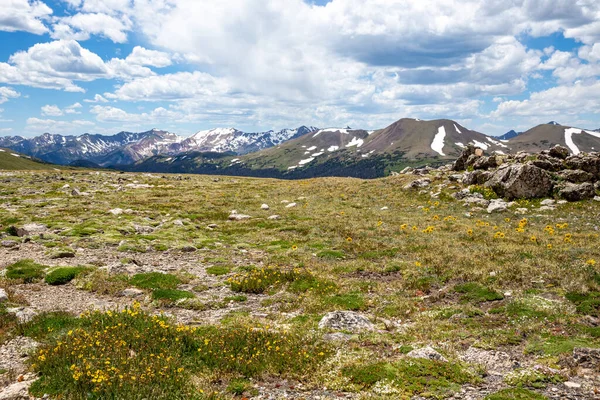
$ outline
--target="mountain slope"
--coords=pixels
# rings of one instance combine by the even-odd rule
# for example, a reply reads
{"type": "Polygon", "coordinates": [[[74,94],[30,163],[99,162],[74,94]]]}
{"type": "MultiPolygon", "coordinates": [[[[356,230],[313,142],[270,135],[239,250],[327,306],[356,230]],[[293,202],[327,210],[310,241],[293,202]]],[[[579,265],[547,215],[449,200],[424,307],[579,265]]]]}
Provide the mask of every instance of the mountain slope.
{"type": "Polygon", "coordinates": [[[321,176],[351,176],[365,178],[373,178],[386,175],[391,171],[398,170],[410,165],[440,164],[456,158],[469,143],[479,146],[490,152],[504,153],[509,151],[506,144],[485,135],[465,128],[456,122],[448,120],[423,121],[412,119],[402,119],[382,130],[374,131],[346,128],[329,128],[306,134],[273,147],[253,153],[240,156],[233,155],[192,153],[175,157],[157,156],[143,161],[130,168],[136,171],[167,172],[181,172],[254,176],[265,176],[283,178],[307,178],[321,176]]]}
{"type": "Polygon", "coordinates": [[[29,157],[22,154],[17,153],[12,150],[5,148],[0,148],[0,170],[44,170],[53,169],[57,166],[54,165],[41,163],[29,157]]]}
{"type": "Polygon", "coordinates": [[[580,152],[589,152],[600,151],[600,133],[598,132],[554,124],[539,125],[508,141],[507,144],[513,152],[521,151],[534,152],[538,152],[542,150],[548,149],[557,144],[569,148],[572,154],[577,154],[580,152]]]}
{"type": "Polygon", "coordinates": [[[514,138],[521,134],[523,132],[516,132],[515,130],[511,130],[506,133],[500,136],[496,137],[496,139],[501,140],[509,140],[514,138]]]}

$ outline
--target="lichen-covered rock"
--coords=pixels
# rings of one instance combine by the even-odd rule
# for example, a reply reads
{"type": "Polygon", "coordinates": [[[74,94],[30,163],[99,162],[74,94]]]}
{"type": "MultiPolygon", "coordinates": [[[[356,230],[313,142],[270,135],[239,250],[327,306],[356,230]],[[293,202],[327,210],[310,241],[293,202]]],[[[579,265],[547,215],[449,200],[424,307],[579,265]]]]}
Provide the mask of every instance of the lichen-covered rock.
{"type": "Polygon", "coordinates": [[[323,329],[327,328],[335,330],[344,331],[356,332],[374,329],[374,324],[370,322],[368,318],[358,313],[351,311],[337,311],[326,314],[319,323],[319,328],[323,329]]]}
{"type": "Polygon", "coordinates": [[[594,198],[595,192],[593,184],[589,183],[576,184],[570,183],[566,183],[560,188],[559,193],[560,197],[572,202],[577,201],[585,200],[594,198]]]}
{"type": "Polygon", "coordinates": [[[591,173],[581,170],[563,170],[558,173],[559,177],[569,182],[574,183],[580,183],[589,182],[593,181],[594,177],[591,173]]]}
{"type": "Polygon", "coordinates": [[[448,360],[444,357],[441,354],[431,347],[428,346],[423,348],[412,350],[406,355],[411,358],[430,359],[428,360],[447,362],[448,360]]]}
{"type": "Polygon", "coordinates": [[[556,145],[550,149],[548,154],[552,157],[562,159],[566,159],[570,154],[569,150],[568,149],[564,147],[559,145],[556,145]]]}
{"type": "Polygon", "coordinates": [[[513,164],[504,166],[495,171],[489,181],[485,182],[485,186],[491,188],[498,195],[509,199],[530,198],[537,198],[547,196],[551,194],[553,187],[553,183],[549,173],[533,165],[527,164],[513,164]]]}
{"type": "Polygon", "coordinates": [[[573,351],[573,358],[576,364],[583,367],[590,368],[600,368],[600,349],[596,348],[575,348],[573,351]]]}
{"type": "Polygon", "coordinates": [[[407,190],[423,188],[429,186],[431,183],[431,179],[427,178],[421,178],[423,179],[419,179],[415,180],[408,184],[404,186],[404,189],[407,190]]]}

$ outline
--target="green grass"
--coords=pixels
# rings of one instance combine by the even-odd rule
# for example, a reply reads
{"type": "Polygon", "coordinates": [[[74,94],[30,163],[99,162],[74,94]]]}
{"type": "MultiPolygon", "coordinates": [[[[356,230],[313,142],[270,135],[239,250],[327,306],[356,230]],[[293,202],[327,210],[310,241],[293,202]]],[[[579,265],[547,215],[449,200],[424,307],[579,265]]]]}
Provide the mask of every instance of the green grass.
{"type": "Polygon", "coordinates": [[[502,294],[481,285],[476,283],[471,282],[455,286],[454,290],[458,293],[462,294],[462,301],[469,302],[474,302],[476,303],[501,300],[505,299],[502,294]]]}
{"type": "Polygon", "coordinates": [[[365,389],[372,387],[379,382],[391,383],[402,395],[407,396],[421,395],[425,397],[433,397],[451,393],[463,384],[478,381],[475,377],[464,370],[460,365],[420,359],[392,362],[381,362],[345,367],[342,371],[343,375],[349,378],[351,382],[365,389]]]}
{"type": "MultiPolygon", "coordinates": [[[[218,376],[226,374],[246,378],[256,378],[266,374],[288,378],[300,377],[315,370],[332,352],[313,337],[303,333],[278,332],[264,327],[236,325],[232,326],[192,328],[174,324],[170,320],[145,313],[138,306],[121,312],[95,312],[86,314],[79,320],[79,325],[60,335],[50,337],[31,359],[32,367],[41,377],[30,389],[31,393],[39,397],[45,393],[67,399],[137,399],[144,398],[177,399],[199,399],[204,397],[193,384],[192,375],[201,373],[218,376]]],[[[238,391],[242,390],[242,385],[234,383],[229,389],[238,391]]]]}
{"type": "Polygon", "coordinates": [[[0,170],[49,170],[55,168],[64,168],[62,167],[50,164],[46,164],[27,158],[23,155],[16,157],[11,154],[20,154],[9,149],[4,149],[3,147],[4,152],[0,152],[0,170]]]}
{"type": "Polygon", "coordinates": [[[21,280],[25,283],[31,283],[42,278],[44,275],[44,269],[48,268],[47,266],[35,263],[32,259],[24,259],[7,267],[6,272],[6,278],[10,279],[21,280]]]}
{"type": "Polygon", "coordinates": [[[68,330],[79,326],[80,320],[71,314],[64,312],[46,312],[34,316],[32,320],[19,326],[18,331],[21,335],[33,338],[40,341],[48,339],[50,337],[57,337],[63,334],[68,330]]]}
{"type": "Polygon", "coordinates": [[[520,388],[513,388],[509,389],[504,389],[500,391],[490,395],[486,396],[484,400],[547,400],[547,397],[529,390],[520,388]]]}
{"type": "Polygon", "coordinates": [[[339,294],[327,297],[323,299],[324,304],[333,308],[343,310],[350,310],[355,311],[362,310],[366,308],[366,302],[363,295],[359,293],[351,293],[347,294],[339,294]]]}
{"type": "Polygon", "coordinates": [[[60,267],[49,272],[45,277],[45,282],[51,285],[62,285],[68,283],[74,279],[80,274],[90,270],[89,268],[83,267],[60,267]]]}
{"type": "Polygon", "coordinates": [[[152,292],[152,298],[155,300],[165,300],[174,302],[180,300],[188,298],[193,298],[194,294],[190,292],[186,291],[171,289],[154,289],[152,292]]]}
{"type": "Polygon", "coordinates": [[[600,316],[600,292],[579,293],[575,293],[571,292],[566,295],[566,298],[575,304],[578,312],[585,315],[600,316]]]}
{"type": "Polygon", "coordinates": [[[134,275],[130,280],[131,284],[139,288],[146,289],[176,289],[179,284],[181,284],[181,280],[177,276],[170,274],[166,274],[155,272],[151,272],[149,273],[143,273],[134,275]]]}
{"type": "Polygon", "coordinates": [[[557,356],[563,354],[572,353],[574,348],[579,347],[600,347],[600,341],[581,338],[549,335],[545,335],[542,337],[531,341],[526,348],[525,352],[530,353],[551,356],[557,356]]]}
{"type": "Polygon", "coordinates": [[[230,268],[226,266],[214,266],[206,268],[206,272],[211,275],[219,276],[228,274],[230,272],[230,268]]]}

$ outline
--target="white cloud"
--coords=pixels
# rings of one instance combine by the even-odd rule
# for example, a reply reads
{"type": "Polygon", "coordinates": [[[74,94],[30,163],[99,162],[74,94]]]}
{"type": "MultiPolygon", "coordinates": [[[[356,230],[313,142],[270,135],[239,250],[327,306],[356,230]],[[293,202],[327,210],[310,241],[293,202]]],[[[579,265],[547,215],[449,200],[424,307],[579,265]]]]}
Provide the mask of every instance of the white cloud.
{"type": "Polygon", "coordinates": [[[97,35],[105,37],[116,43],[125,43],[127,40],[127,32],[132,29],[132,21],[127,17],[117,17],[101,13],[79,13],[72,16],[60,18],[60,22],[54,25],[51,37],[55,39],[66,39],[85,40],[89,39],[91,35],[97,35]]]}
{"type": "Polygon", "coordinates": [[[19,31],[24,31],[40,35],[49,31],[43,22],[53,13],[52,9],[43,2],[38,0],[3,0],[0,9],[0,31],[6,31],[10,32],[19,31]]]}
{"type": "Polygon", "coordinates": [[[82,105],[78,102],[75,103],[65,108],[64,111],[65,114],[81,114],[81,112],[77,110],[80,108],[82,108],[82,105]]]}
{"type": "Polygon", "coordinates": [[[497,108],[490,116],[497,118],[519,116],[533,117],[542,116],[552,116],[554,120],[559,120],[563,117],[585,114],[600,114],[600,98],[598,95],[600,88],[600,80],[590,84],[579,82],[569,86],[557,86],[544,91],[532,93],[528,99],[520,101],[511,100],[500,103],[497,108]]]}
{"type": "Polygon", "coordinates": [[[58,106],[54,105],[46,105],[42,107],[41,108],[41,114],[44,116],[62,116],[63,112],[58,106]]]}
{"type": "Polygon", "coordinates": [[[101,95],[100,94],[96,94],[93,99],[85,99],[84,102],[91,103],[105,103],[109,101],[101,95]]]}
{"type": "Polygon", "coordinates": [[[135,46],[130,55],[126,59],[127,62],[131,64],[143,66],[153,66],[158,68],[162,68],[168,66],[172,64],[170,56],[167,53],[159,51],[146,49],[140,46],[135,46]]]}
{"type": "Polygon", "coordinates": [[[83,129],[84,130],[95,125],[93,122],[84,120],[61,121],[50,119],[42,119],[33,117],[26,120],[26,131],[38,134],[49,132],[60,134],[81,134],[83,129]]]}
{"type": "Polygon", "coordinates": [[[20,97],[20,93],[9,87],[0,87],[0,104],[2,104],[12,99],[20,97]]]}

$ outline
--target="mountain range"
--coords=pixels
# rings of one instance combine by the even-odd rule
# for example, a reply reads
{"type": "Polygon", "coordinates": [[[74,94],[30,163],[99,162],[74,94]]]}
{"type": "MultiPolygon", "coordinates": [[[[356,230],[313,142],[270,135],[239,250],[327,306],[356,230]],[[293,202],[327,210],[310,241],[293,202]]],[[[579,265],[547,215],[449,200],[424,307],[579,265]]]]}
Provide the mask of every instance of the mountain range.
{"type": "Polygon", "coordinates": [[[562,125],[553,121],[520,133],[513,130],[500,137],[492,137],[469,129],[454,121],[445,119],[426,121],[404,118],[383,129],[370,131],[350,128],[332,128],[320,129],[310,126],[274,131],[248,133],[232,128],[221,128],[201,131],[187,138],[165,131],[155,129],[140,133],[123,132],[112,136],[85,134],[81,136],[66,136],[47,134],[34,138],[10,137],[0,138],[0,146],[52,163],[92,168],[102,166],[132,171],[219,174],[284,178],[308,178],[320,176],[352,176],[364,178],[380,177],[408,166],[432,165],[444,163],[456,158],[468,144],[483,148],[489,154],[506,154],[521,151],[536,152],[559,144],[568,148],[573,154],[600,150],[600,130],[585,130],[562,125]]]}
{"type": "Polygon", "coordinates": [[[243,154],[268,148],[318,129],[319,128],[302,126],[296,129],[285,129],[281,131],[272,131],[253,133],[247,133],[232,128],[201,131],[188,138],[182,137],[170,132],[155,129],[140,133],[123,132],[110,136],[86,133],[80,136],[65,136],[47,133],[37,137],[29,139],[18,136],[0,137],[0,146],[29,155],[50,163],[65,165],[86,165],[111,166],[128,165],[158,154],[173,155],[192,151],[203,152],[232,152],[238,154],[243,154]]]}

